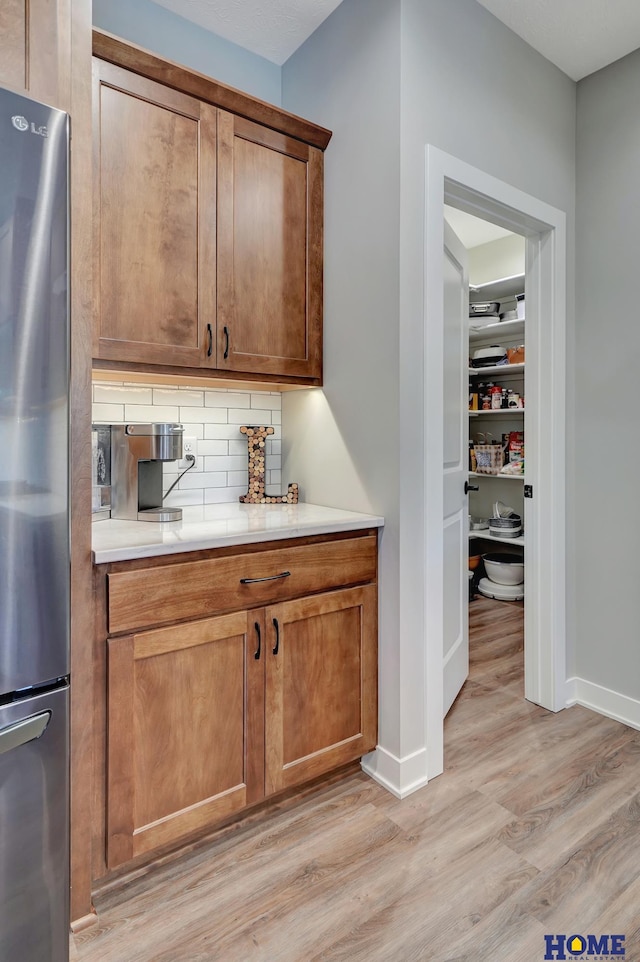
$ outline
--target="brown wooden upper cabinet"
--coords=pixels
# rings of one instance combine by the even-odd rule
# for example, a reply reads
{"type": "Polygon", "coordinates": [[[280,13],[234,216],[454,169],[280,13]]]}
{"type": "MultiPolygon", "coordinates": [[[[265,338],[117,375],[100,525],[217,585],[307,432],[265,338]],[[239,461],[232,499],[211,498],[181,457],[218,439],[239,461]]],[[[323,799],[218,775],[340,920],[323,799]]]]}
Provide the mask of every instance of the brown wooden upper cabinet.
{"type": "Polygon", "coordinates": [[[23,95],[62,109],[68,109],[70,57],[70,20],[68,3],[58,0],[0,0],[0,86],[9,88],[23,95]]]}
{"type": "Polygon", "coordinates": [[[216,144],[216,108],[111,64],[94,60],[95,242],[96,356],[103,359],[144,364],[190,367],[212,365],[214,350],[216,259],[215,240],[216,144]]]}
{"type": "Polygon", "coordinates": [[[323,149],[301,138],[309,124],[174,65],[170,77],[158,59],[119,42],[112,62],[94,58],[96,325],[94,355],[100,366],[181,370],[221,376],[322,383],[323,149]]]}
{"type": "Polygon", "coordinates": [[[230,371],[317,378],[321,377],[322,321],[323,154],[320,150],[245,119],[220,110],[218,120],[218,367],[230,371]]]}

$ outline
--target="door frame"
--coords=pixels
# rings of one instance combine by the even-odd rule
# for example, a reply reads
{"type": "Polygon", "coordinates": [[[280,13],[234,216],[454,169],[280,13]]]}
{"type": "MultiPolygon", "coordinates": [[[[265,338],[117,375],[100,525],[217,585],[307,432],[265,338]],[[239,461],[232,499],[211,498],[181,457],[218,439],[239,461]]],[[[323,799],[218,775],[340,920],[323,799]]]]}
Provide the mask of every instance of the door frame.
{"type": "Polygon", "coordinates": [[[566,213],[432,146],[427,144],[424,225],[424,279],[423,432],[413,435],[413,442],[421,445],[424,476],[424,518],[422,554],[423,611],[425,662],[427,780],[443,772],[443,618],[442,521],[443,384],[442,365],[433,359],[442,357],[444,203],[454,206],[526,237],[526,428],[527,484],[533,484],[534,500],[525,504],[527,593],[525,608],[525,698],[555,712],[566,707],[566,536],[565,531],[566,335],[566,213]]]}

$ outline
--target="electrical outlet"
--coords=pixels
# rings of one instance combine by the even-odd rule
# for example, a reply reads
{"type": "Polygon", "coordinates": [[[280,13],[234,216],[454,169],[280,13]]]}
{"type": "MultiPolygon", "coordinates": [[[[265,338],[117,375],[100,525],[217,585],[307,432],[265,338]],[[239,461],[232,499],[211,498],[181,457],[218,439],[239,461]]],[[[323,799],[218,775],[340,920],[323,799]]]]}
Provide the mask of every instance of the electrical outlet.
{"type": "Polygon", "coordinates": [[[192,462],[187,459],[187,455],[191,455],[196,458],[196,463],[194,466],[194,470],[197,465],[197,440],[195,437],[187,436],[183,436],[183,440],[182,444],[183,450],[183,457],[178,462],[178,468],[181,470],[188,468],[192,462]]]}

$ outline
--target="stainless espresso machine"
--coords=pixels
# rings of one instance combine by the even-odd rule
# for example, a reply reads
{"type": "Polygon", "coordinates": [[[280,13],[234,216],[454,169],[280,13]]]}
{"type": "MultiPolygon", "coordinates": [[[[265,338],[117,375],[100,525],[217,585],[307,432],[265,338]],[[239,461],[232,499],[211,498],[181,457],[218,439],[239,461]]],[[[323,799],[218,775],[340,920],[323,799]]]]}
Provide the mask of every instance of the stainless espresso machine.
{"type": "Polygon", "coordinates": [[[182,459],[184,425],[172,423],[138,424],[111,425],[111,517],[117,519],[162,522],[182,520],[182,509],[163,507],[163,462],[182,459]]]}

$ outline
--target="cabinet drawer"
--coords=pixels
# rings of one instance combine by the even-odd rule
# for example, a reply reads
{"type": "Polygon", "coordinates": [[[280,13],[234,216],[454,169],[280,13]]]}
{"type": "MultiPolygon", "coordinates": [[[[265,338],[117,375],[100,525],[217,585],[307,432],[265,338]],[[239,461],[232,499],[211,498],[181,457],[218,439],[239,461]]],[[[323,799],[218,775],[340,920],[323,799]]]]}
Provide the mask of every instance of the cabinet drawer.
{"type": "Polygon", "coordinates": [[[148,626],[182,620],[189,620],[223,612],[257,607],[314,593],[328,589],[375,581],[377,539],[375,535],[280,548],[121,572],[115,571],[108,574],[108,630],[111,635],[148,626]]]}

